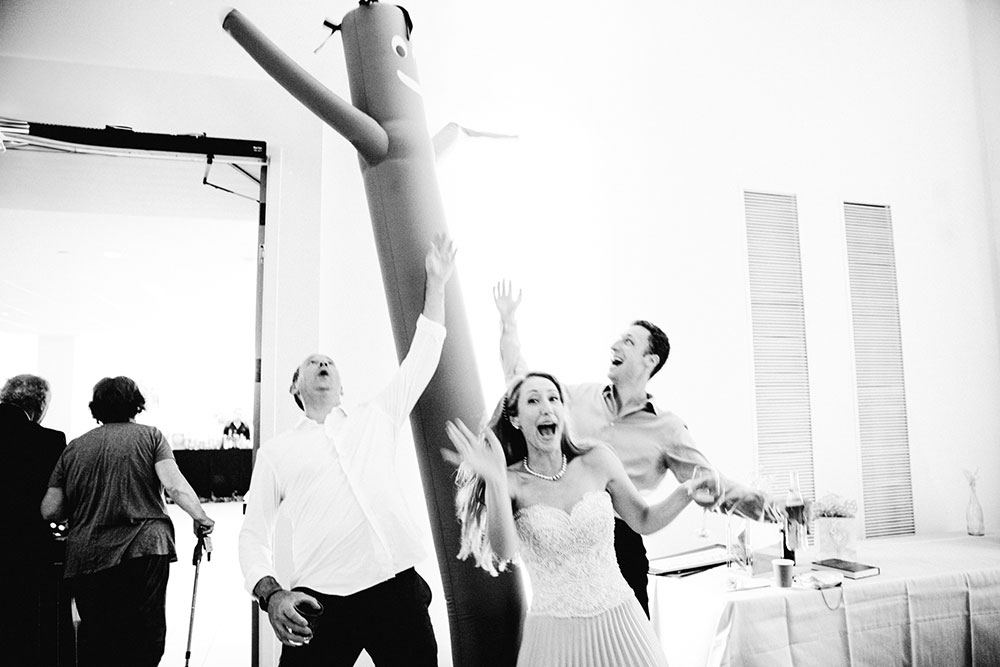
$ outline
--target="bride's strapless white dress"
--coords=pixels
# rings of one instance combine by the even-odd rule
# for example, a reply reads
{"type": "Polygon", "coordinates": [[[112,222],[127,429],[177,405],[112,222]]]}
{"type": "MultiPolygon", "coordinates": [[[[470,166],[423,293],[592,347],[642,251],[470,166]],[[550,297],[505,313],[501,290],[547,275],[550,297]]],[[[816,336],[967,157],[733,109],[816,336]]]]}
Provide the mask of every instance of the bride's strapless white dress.
{"type": "Polygon", "coordinates": [[[527,567],[533,593],[531,607],[526,618],[517,665],[521,667],[665,667],[667,663],[652,627],[619,570],[614,551],[614,514],[610,496],[602,491],[587,493],[567,512],[559,508],[538,504],[520,508],[514,517],[521,544],[521,558],[527,567]]]}

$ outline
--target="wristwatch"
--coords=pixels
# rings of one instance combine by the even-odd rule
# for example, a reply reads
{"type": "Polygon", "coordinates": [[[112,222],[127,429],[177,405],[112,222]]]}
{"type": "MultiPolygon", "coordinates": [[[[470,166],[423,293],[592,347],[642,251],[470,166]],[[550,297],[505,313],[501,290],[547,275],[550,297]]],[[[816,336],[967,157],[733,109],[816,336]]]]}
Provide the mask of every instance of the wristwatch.
{"type": "Polygon", "coordinates": [[[283,589],[279,587],[272,590],[265,595],[257,597],[257,601],[260,608],[263,612],[268,613],[268,608],[270,600],[274,594],[283,590],[283,589]]]}

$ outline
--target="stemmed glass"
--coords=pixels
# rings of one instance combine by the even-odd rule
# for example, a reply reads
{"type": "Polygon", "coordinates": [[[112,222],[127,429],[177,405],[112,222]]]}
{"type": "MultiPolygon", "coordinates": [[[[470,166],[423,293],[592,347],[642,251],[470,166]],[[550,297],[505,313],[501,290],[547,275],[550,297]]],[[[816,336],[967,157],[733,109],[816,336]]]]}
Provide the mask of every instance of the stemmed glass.
{"type": "Polygon", "coordinates": [[[697,535],[701,537],[709,537],[709,532],[707,528],[707,513],[716,506],[722,497],[722,488],[721,478],[718,471],[708,465],[696,465],[691,478],[701,483],[692,496],[693,501],[703,508],[702,523],[697,535]]]}
{"type": "Polygon", "coordinates": [[[735,513],[736,503],[726,513],[727,548],[729,556],[728,567],[752,576],[752,554],[750,542],[750,534],[748,521],[735,513]]]}
{"type": "Polygon", "coordinates": [[[729,558],[728,567],[735,572],[753,577],[753,554],[751,542],[751,525],[753,521],[773,521],[776,516],[774,504],[767,499],[771,496],[761,478],[755,478],[751,485],[751,492],[740,498],[734,498],[726,511],[726,541],[729,558]]]}

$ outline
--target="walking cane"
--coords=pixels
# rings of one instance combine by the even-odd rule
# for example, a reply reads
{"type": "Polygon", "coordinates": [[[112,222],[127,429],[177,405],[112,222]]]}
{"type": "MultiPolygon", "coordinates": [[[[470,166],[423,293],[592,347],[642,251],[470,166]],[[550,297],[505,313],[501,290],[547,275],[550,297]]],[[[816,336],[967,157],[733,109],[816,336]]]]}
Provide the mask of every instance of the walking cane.
{"type": "Polygon", "coordinates": [[[207,554],[207,558],[210,562],[212,549],[210,537],[206,534],[201,534],[204,527],[199,527],[199,531],[198,540],[194,549],[193,556],[193,564],[195,568],[189,628],[185,658],[185,667],[189,667],[191,652],[191,644],[193,631],[196,599],[201,560],[203,552],[207,554]]]}

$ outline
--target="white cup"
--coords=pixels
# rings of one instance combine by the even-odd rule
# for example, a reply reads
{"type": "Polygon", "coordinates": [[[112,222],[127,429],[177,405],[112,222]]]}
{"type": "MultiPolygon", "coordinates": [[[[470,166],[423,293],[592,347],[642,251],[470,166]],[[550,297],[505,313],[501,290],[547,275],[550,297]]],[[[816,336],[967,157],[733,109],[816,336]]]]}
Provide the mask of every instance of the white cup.
{"type": "Polygon", "coordinates": [[[783,588],[788,588],[792,586],[794,561],[790,559],[774,559],[772,562],[773,574],[774,572],[775,586],[783,588]]]}

